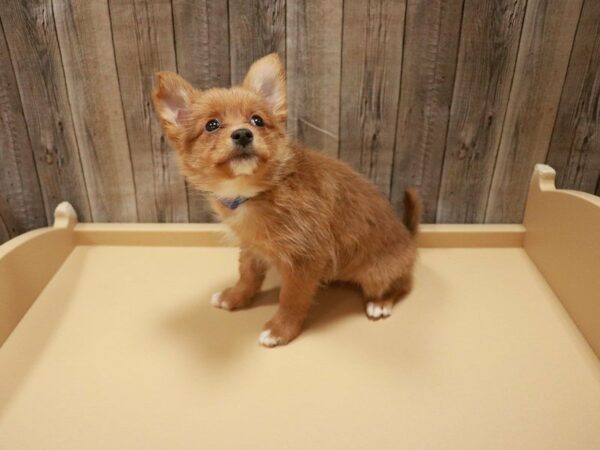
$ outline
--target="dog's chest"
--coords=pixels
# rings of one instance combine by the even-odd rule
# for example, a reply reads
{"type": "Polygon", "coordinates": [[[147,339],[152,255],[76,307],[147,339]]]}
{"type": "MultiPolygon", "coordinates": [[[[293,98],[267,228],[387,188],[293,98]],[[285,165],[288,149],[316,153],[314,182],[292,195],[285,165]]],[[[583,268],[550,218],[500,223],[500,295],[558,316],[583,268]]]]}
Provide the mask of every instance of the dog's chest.
{"type": "Polygon", "coordinates": [[[223,219],[223,223],[227,225],[227,237],[229,241],[244,248],[249,248],[256,252],[261,254],[266,258],[272,258],[277,252],[276,247],[279,240],[277,231],[273,229],[273,223],[268,223],[265,217],[248,205],[243,205],[237,209],[227,214],[223,219]]]}

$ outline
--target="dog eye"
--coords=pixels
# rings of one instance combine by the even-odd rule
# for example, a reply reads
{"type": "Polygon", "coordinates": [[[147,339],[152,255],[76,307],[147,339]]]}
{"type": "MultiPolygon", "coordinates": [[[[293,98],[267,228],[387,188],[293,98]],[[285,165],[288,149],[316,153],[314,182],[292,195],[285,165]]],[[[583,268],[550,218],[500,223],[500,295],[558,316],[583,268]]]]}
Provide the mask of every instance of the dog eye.
{"type": "Polygon", "coordinates": [[[215,119],[212,119],[208,121],[205,126],[205,129],[210,132],[214,131],[220,127],[220,123],[219,121],[215,119]]]}
{"type": "Polygon", "coordinates": [[[253,115],[250,120],[253,125],[257,127],[263,127],[264,125],[263,119],[259,116],[257,115],[253,115]]]}

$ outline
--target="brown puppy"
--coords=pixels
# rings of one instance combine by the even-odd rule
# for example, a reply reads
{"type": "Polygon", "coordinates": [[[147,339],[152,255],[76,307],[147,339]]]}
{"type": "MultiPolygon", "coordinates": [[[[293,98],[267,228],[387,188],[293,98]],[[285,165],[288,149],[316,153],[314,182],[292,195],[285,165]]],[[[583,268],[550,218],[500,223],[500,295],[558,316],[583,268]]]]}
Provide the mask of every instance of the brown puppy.
{"type": "Polygon", "coordinates": [[[248,306],[259,291],[268,267],[276,266],[282,279],[278,310],[259,336],[259,343],[270,347],[290,342],[300,333],[316,290],[321,283],[336,280],[355,282],[364,291],[367,316],[372,319],[389,317],[394,302],[410,292],[416,251],[415,238],[418,228],[421,205],[417,194],[409,189],[405,196],[405,214],[404,225],[396,218],[391,207],[372,184],[345,164],[291,142],[285,131],[287,112],[285,72],[277,55],[271,54],[254,63],[241,86],[224,89],[197,90],[176,74],[164,72],[157,74],[158,81],[153,98],[163,129],[177,151],[184,174],[195,187],[208,193],[212,208],[232,230],[240,245],[240,279],[234,286],[213,296],[212,303],[221,308],[232,310],[248,306]]]}

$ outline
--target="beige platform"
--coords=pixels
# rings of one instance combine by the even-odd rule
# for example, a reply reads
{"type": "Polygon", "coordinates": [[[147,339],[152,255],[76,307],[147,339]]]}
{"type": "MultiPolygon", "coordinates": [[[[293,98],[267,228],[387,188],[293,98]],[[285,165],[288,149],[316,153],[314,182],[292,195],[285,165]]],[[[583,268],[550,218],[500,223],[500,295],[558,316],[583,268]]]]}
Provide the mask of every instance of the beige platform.
{"type": "Polygon", "coordinates": [[[600,449],[600,263],[600,199],[586,194],[554,190],[552,169],[538,165],[532,183],[524,225],[424,226],[414,292],[396,307],[389,320],[372,322],[365,318],[359,293],[339,286],[321,290],[304,334],[287,347],[266,350],[256,343],[261,326],[275,311],[277,275],[272,274],[255,308],[232,313],[210,307],[209,295],[235,282],[237,249],[220,245],[221,225],[138,225],[78,224],[68,204],[58,207],[55,227],[29,233],[0,246],[0,433],[0,449],[524,449],[600,449]]]}

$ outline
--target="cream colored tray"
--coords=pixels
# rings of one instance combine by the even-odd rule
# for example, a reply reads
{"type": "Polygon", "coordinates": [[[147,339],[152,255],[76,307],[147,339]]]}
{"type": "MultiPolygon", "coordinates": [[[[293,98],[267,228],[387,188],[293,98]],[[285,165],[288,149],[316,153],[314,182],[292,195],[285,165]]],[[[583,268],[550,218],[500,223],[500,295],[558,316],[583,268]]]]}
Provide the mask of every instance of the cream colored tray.
{"type": "Polygon", "coordinates": [[[289,346],[267,350],[256,343],[261,327],[276,309],[277,277],[272,273],[255,308],[232,313],[210,307],[210,295],[236,281],[237,249],[221,245],[221,225],[78,224],[68,203],[57,208],[55,226],[28,233],[0,246],[0,395],[0,449],[558,449],[600,449],[600,247],[600,198],[581,193],[555,190],[553,169],[539,165],[533,177],[524,225],[424,225],[414,292],[397,306],[389,320],[373,322],[366,319],[358,292],[338,286],[321,290],[304,333],[289,346]]]}

